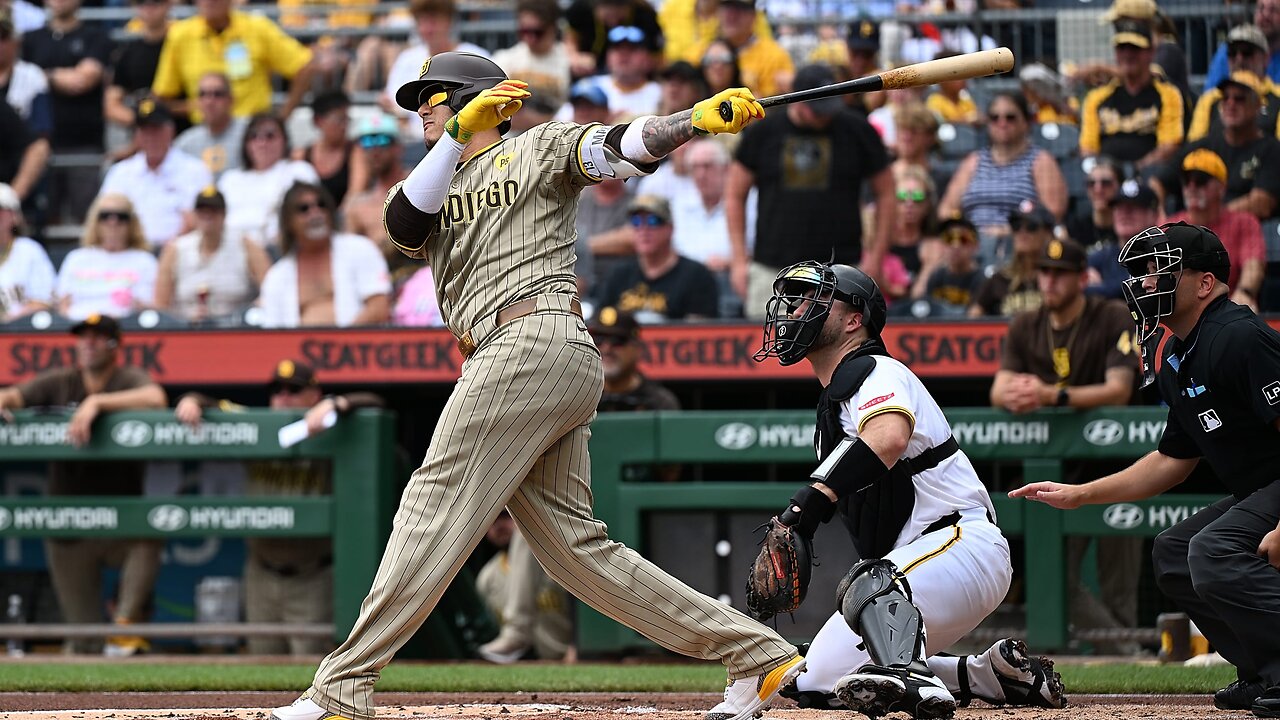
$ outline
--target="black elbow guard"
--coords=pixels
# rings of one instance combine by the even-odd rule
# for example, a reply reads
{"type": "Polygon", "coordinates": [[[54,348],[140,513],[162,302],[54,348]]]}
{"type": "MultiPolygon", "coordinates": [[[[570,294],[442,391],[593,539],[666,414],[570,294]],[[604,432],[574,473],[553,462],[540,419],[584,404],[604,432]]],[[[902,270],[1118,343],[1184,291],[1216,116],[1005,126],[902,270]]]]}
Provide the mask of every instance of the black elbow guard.
{"type": "Polygon", "coordinates": [[[860,439],[845,438],[838,444],[811,475],[812,479],[827,485],[840,499],[869,487],[890,471],[872,448],[860,439]]]}
{"type": "Polygon", "coordinates": [[[439,213],[426,213],[413,206],[404,195],[401,186],[397,184],[390,193],[384,205],[384,229],[391,240],[401,252],[412,258],[426,259],[425,247],[428,237],[436,230],[439,213]]]}

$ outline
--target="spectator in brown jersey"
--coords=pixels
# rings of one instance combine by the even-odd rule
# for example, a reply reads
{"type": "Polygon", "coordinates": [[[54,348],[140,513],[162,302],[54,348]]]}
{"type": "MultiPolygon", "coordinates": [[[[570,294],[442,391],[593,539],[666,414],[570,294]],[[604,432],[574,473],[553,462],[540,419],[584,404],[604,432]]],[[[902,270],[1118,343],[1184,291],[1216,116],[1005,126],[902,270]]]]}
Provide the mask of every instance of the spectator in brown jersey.
{"type": "Polygon", "coordinates": [[[1048,241],[1054,236],[1054,217],[1047,209],[1032,200],[1024,200],[1008,218],[1012,232],[1012,256],[1006,265],[998,269],[982,284],[969,309],[970,317],[991,316],[1011,316],[1019,312],[1038,308],[1042,298],[1036,280],[1037,263],[1048,241]]]}
{"type": "MultiPolygon", "coordinates": [[[[332,580],[333,549],[330,538],[286,538],[248,537],[244,573],[246,623],[325,623],[333,621],[332,580]]],[[[325,396],[311,367],[296,360],[280,360],[268,382],[269,408],[281,411],[303,411],[310,436],[326,430],[326,416],[333,412],[340,418],[361,407],[383,407],[382,398],[369,392],[325,396]]],[[[331,474],[328,460],[311,458],[247,462],[248,494],[256,496],[299,496],[324,495],[332,493],[331,474]]],[[[250,654],[320,655],[333,648],[329,638],[298,636],[251,636],[247,643],[250,654]]],[[[243,410],[241,406],[194,392],[182,396],[174,410],[178,421],[199,428],[205,410],[212,408],[233,412],[243,410]]]]}
{"type": "MultiPolygon", "coordinates": [[[[94,421],[103,413],[127,410],[160,409],[168,405],[165,391],[142,369],[120,364],[121,329],[118,323],[109,316],[93,314],[71,327],[76,339],[74,366],[49,370],[28,381],[0,391],[0,415],[11,421],[10,411],[24,408],[47,407],[73,409],[66,430],[67,442],[76,447],[84,447],[92,438],[94,421]]],[[[91,538],[46,539],[45,551],[52,582],[64,622],[71,624],[92,624],[104,621],[101,575],[104,567],[118,568],[120,572],[113,621],[122,626],[145,620],[150,608],[163,542],[155,540],[91,538]]],[[[48,496],[142,496],[145,464],[138,462],[51,462],[47,479],[48,496]]],[[[149,645],[140,637],[123,635],[109,638],[102,652],[110,656],[127,656],[146,650],[149,645]]],[[[82,638],[66,640],[65,652],[96,652],[102,643],[82,638]]]]}
{"type": "MultiPolygon", "coordinates": [[[[1072,240],[1049,240],[1038,263],[1037,281],[1044,301],[1039,309],[1017,314],[1010,323],[1001,366],[989,394],[992,405],[1019,414],[1047,407],[1086,409],[1129,404],[1134,392],[1138,361],[1133,321],[1124,303],[1085,294],[1088,279],[1086,250],[1072,240]]],[[[1114,537],[1098,539],[1100,600],[1089,593],[1080,580],[1080,566],[1089,538],[1073,537],[1068,540],[1067,588],[1071,594],[1071,620],[1077,628],[1116,628],[1137,626],[1137,584],[1142,562],[1142,538],[1114,537]]],[[[1101,477],[1114,470],[1107,462],[1077,461],[1063,464],[1066,482],[1081,483],[1101,477]]],[[[1141,648],[1134,642],[1095,642],[1096,649],[1107,654],[1134,654],[1141,648]]]]}

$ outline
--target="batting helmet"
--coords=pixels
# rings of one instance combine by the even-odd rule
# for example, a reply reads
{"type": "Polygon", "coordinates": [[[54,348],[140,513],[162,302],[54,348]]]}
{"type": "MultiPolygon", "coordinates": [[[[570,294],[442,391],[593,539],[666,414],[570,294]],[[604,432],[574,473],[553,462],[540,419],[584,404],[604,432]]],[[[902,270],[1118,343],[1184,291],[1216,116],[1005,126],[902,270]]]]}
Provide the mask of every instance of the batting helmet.
{"type": "MultiPolygon", "coordinates": [[[[438,93],[444,93],[447,106],[456,114],[481,91],[495,86],[508,78],[503,70],[490,59],[472,53],[460,52],[445,52],[431,56],[422,66],[419,79],[404,84],[397,90],[395,100],[400,107],[416,113],[422,104],[438,93]]],[[[510,123],[505,123],[500,129],[504,134],[510,123]]]]}
{"type": "Polygon", "coordinates": [[[817,338],[835,300],[846,302],[863,315],[862,323],[872,338],[879,338],[886,323],[888,305],[874,280],[858,268],[848,265],[806,261],[784,268],[775,279],[773,296],[767,304],[763,346],[753,358],[758,361],[777,356],[781,365],[790,365],[802,360],[817,338]],[[798,318],[794,315],[804,307],[798,318]]]}

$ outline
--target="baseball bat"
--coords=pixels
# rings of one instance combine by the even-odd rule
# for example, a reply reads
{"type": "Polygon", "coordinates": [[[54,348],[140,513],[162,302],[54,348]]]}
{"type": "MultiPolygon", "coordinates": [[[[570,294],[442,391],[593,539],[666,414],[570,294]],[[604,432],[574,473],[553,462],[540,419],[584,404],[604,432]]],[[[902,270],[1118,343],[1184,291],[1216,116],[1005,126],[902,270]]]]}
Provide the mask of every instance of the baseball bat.
{"type": "MultiPolygon", "coordinates": [[[[768,107],[845,95],[874,92],[884,90],[926,86],[946,81],[984,77],[1010,71],[1014,65],[1014,56],[1008,48],[1002,47],[913,64],[865,77],[815,88],[762,98],[758,101],[764,107],[768,107]]],[[[717,109],[725,122],[732,121],[733,113],[731,103],[724,100],[717,109]]]]}

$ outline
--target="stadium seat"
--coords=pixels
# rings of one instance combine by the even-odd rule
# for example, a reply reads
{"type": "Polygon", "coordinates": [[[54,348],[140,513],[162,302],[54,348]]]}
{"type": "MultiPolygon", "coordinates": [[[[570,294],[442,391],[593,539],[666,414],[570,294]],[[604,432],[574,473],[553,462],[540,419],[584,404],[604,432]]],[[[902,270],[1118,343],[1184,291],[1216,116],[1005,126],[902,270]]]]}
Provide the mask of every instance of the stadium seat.
{"type": "Polygon", "coordinates": [[[64,333],[70,330],[74,323],[69,319],[59,314],[48,311],[39,311],[0,325],[0,332],[29,332],[34,331],[41,332],[64,333]]]}
{"type": "Polygon", "coordinates": [[[1033,142],[1049,151],[1053,156],[1061,161],[1078,156],[1079,140],[1079,128],[1073,125],[1054,123],[1045,123],[1034,127],[1032,131],[1033,142]]]}
{"type": "Polygon", "coordinates": [[[939,142],[939,151],[944,158],[960,159],[984,145],[985,137],[982,130],[969,125],[960,125],[949,123],[944,123],[939,126],[937,134],[939,142]]]}
{"type": "Polygon", "coordinates": [[[1083,168],[1081,159],[1074,157],[1069,157],[1059,161],[1060,168],[1063,174],[1066,184],[1069,198],[1087,202],[1086,185],[1087,174],[1083,168]]]}

